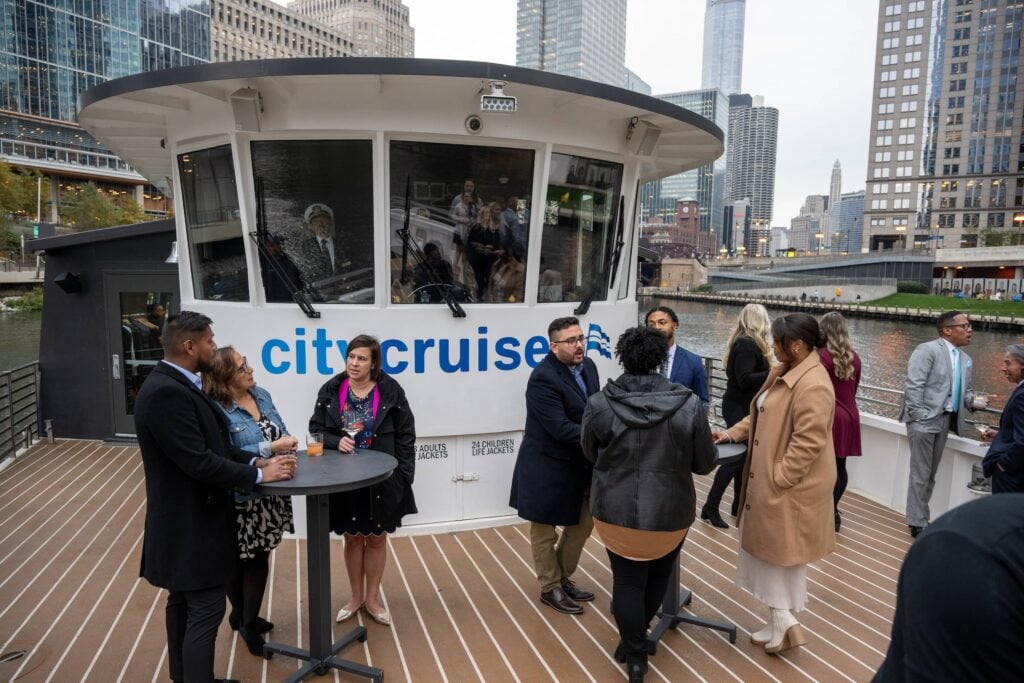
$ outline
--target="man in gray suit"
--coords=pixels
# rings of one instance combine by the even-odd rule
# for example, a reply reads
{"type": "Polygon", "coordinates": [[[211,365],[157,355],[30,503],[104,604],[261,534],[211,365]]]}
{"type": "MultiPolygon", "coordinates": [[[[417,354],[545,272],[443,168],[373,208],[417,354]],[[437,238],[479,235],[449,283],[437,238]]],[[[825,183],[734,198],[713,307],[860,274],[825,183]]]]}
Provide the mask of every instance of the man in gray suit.
{"type": "MultiPolygon", "coordinates": [[[[966,434],[964,409],[973,410],[976,405],[972,384],[972,362],[970,357],[959,349],[971,343],[972,327],[966,315],[958,311],[946,311],[936,321],[939,338],[919,345],[909,360],[900,420],[906,423],[910,449],[910,472],[907,501],[906,519],[912,536],[916,537],[929,521],[929,502],[934,486],[936,474],[950,428],[960,435],[966,434]]],[[[980,396],[977,404],[986,402],[980,396]]]]}

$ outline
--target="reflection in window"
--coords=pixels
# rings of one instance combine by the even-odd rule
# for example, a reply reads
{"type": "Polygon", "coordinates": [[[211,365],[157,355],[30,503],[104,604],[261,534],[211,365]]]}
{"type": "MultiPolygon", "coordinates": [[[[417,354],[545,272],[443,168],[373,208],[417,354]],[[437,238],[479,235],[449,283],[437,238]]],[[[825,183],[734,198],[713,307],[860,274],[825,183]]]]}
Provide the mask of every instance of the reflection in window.
{"type": "Polygon", "coordinates": [[[134,402],[139,390],[151,371],[164,356],[162,344],[162,331],[166,315],[173,314],[174,294],[170,292],[121,292],[119,296],[121,319],[121,334],[126,414],[134,414],[134,402]]]}
{"type": "Polygon", "coordinates": [[[521,302],[523,298],[534,161],[533,150],[395,141],[391,143],[390,190],[392,301],[396,303],[436,303],[448,292],[459,302],[521,302]],[[406,225],[406,205],[409,209],[408,223],[410,243],[405,246],[399,232],[406,225]]]}
{"type": "Polygon", "coordinates": [[[178,159],[192,271],[195,298],[234,301],[248,301],[247,273],[231,147],[225,146],[181,154],[178,159]]]}
{"type": "Polygon", "coordinates": [[[267,302],[291,302],[293,289],[302,289],[311,301],[331,303],[374,303],[373,253],[372,143],[368,140],[274,140],[251,142],[251,153],[257,200],[257,230],[267,254],[261,253],[261,269],[267,302]]]}
{"type": "Polygon", "coordinates": [[[611,265],[612,243],[615,227],[612,222],[619,203],[622,169],[620,164],[563,154],[552,154],[544,214],[544,224],[539,281],[538,302],[579,301],[592,294],[592,300],[602,301],[607,299],[607,275],[611,265]]]}

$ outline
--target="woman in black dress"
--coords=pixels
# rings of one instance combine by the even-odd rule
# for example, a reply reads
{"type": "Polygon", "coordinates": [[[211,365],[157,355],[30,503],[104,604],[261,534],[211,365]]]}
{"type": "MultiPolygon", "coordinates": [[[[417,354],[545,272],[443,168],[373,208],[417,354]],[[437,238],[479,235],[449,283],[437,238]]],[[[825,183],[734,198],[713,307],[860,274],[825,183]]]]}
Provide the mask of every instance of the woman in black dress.
{"type": "MultiPolygon", "coordinates": [[[[238,525],[239,559],[235,574],[228,580],[227,593],[232,609],[229,619],[230,628],[238,630],[251,654],[262,656],[263,634],[273,629],[273,624],[259,616],[269,571],[269,554],[280,542],[284,533],[294,531],[291,498],[286,496],[262,496],[258,494],[235,494],[238,525]]],[[[222,409],[227,416],[229,437],[233,446],[250,452],[259,459],[296,451],[297,440],[289,434],[267,391],[256,385],[251,367],[240,353],[229,346],[220,348],[214,353],[211,370],[203,375],[204,390],[222,409]]]]}
{"type": "Polygon", "coordinates": [[[344,535],[346,567],[351,587],[351,598],[336,616],[339,623],[347,620],[363,607],[371,618],[381,624],[390,625],[390,615],[380,600],[380,585],[387,557],[387,534],[396,531],[404,515],[417,513],[412,487],[415,467],[415,420],[401,386],[381,370],[381,349],[377,338],[360,334],[348,343],[346,370],[330,380],[320,389],[309,425],[309,433],[323,433],[325,448],[351,454],[356,448],[368,448],[390,454],[398,460],[398,465],[391,477],[370,487],[356,491],[330,494],[330,522],[333,532],[344,535]],[[346,426],[358,431],[353,438],[345,434],[346,426]]]}
{"type": "MultiPolygon", "coordinates": [[[[731,427],[749,414],[750,403],[768,376],[771,366],[771,321],[765,308],[759,304],[748,304],[742,310],[738,318],[736,327],[729,340],[724,361],[727,377],[727,387],[722,400],[722,414],[727,426],[731,427]]],[[[736,517],[744,458],[734,463],[718,468],[700,517],[718,528],[729,528],[728,524],[721,517],[719,510],[721,499],[731,479],[734,492],[731,514],[736,517]]]]}

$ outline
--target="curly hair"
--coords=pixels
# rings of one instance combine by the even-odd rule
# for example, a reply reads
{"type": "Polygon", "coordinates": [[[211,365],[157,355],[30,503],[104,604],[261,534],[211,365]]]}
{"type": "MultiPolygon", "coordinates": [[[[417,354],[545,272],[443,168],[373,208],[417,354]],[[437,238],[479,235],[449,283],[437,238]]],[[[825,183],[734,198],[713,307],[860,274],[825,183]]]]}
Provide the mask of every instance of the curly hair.
{"type": "Polygon", "coordinates": [[[846,321],[838,312],[829,312],[822,317],[819,324],[821,335],[829,352],[832,357],[836,376],[842,380],[850,379],[855,371],[853,363],[854,355],[846,321]]]}
{"type": "Polygon", "coordinates": [[[645,326],[637,326],[626,330],[619,338],[616,344],[615,351],[621,365],[627,373],[637,375],[650,374],[658,369],[666,357],[667,349],[664,335],[653,328],[645,326]]]}
{"type": "Polygon", "coordinates": [[[234,362],[235,349],[231,346],[220,347],[214,352],[210,370],[202,374],[203,390],[211,398],[218,403],[226,407],[230,407],[235,402],[230,386],[238,369],[234,362]]]}
{"type": "Polygon", "coordinates": [[[728,359],[733,345],[741,336],[746,336],[752,339],[766,359],[770,368],[773,364],[771,333],[771,321],[767,312],[762,304],[747,304],[741,311],[737,320],[737,325],[727,343],[725,355],[723,359],[723,367],[728,367],[728,359]]]}

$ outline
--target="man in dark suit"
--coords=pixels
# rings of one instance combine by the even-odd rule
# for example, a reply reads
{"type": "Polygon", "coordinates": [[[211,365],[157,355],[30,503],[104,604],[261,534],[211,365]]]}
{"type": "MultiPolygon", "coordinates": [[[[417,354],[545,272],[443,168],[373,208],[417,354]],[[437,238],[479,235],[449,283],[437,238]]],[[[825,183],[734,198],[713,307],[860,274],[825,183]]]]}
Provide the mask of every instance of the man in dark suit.
{"type": "Polygon", "coordinates": [[[992,493],[1024,493],[1024,385],[1024,344],[1013,344],[1006,348],[1002,372],[1015,387],[1006,403],[1001,416],[998,432],[994,432],[990,429],[984,436],[985,440],[991,439],[992,443],[982,463],[985,476],[992,477],[992,493]]]}
{"type": "Polygon", "coordinates": [[[709,406],[709,395],[706,375],[703,363],[700,357],[675,343],[675,335],[679,325],[678,317],[674,310],[666,306],[660,306],[649,311],[645,318],[645,324],[658,330],[665,336],[668,348],[665,361],[661,367],[661,374],[673,382],[687,387],[700,398],[706,411],[709,406]]]}
{"type": "Polygon", "coordinates": [[[279,456],[269,459],[253,458],[252,454],[229,446],[226,420],[217,405],[202,392],[199,372],[208,371],[216,348],[208,316],[186,311],[167,318],[162,335],[164,358],[153,370],[141,388],[135,403],[135,423],[145,470],[147,504],[140,574],[156,587],[168,589],[166,616],[170,677],[175,681],[206,683],[212,682],[216,632],[225,612],[225,584],[234,567],[237,554],[236,519],[232,489],[250,492],[257,483],[291,478],[295,468],[295,456],[279,456]]]}
{"type": "Polygon", "coordinates": [[[527,415],[524,436],[518,454],[511,488],[510,505],[518,510],[519,516],[531,522],[530,536],[535,568],[541,588],[540,600],[559,612],[578,615],[584,611],[580,603],[594,599],[594,594],[576,585],[571,579],[593,527],[588,498],[593,466],[584,458],[580,444],[582,416],[588,397],[599,390],[599,377],[593,361],[585,357],[586,339],[575,316],[555,319],[548,328],[550,352],[532,372],[526,390],[527,415]],[[560,537],[555,526],[564,527],[560,537]]]}

